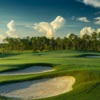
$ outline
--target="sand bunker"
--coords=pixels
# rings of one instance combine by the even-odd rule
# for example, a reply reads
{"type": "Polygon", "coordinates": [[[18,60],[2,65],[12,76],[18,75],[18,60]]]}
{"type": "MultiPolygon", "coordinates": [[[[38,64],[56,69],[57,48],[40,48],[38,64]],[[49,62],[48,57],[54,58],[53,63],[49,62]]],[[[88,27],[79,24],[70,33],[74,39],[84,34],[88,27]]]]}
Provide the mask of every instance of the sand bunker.
{"type": "Polygon", "coordinates": [[[0,75],[16,75],[21,74],[19,75],[24,74],[32,74],[46,72],[53,71],[51,67],[39,66],[34,66],[20,70],[11,72],[8,72],[0,73],[0,75]]]}
{"type": "Polygon", "coordinates": [[[75,82],[75,78],[70,76],[64,76],[62,77],[52,78],[48,79],[44,79],[29,81],[17,83],[8,84],[4,85],[0,85],[0,95],[8,97],[17,98],[27,100],[31,100],[33,98],[37,99],[38,98],[44,98],[53,96],[61,94],[72,90],[72,87],[75,82]]]}
{"type": "Polygon", "coordinates": [[[85,56],[88,58],[100,58],[100,56],[85,56]]]}

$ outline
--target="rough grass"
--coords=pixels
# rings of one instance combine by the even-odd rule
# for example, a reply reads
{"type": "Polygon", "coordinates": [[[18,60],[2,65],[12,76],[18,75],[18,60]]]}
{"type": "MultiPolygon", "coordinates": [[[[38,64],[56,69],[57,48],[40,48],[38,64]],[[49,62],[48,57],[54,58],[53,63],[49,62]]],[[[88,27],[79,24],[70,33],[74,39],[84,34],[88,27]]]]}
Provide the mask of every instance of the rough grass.
{"type": "MultiPolygon", "coordinates": [[[[99,55],[99,52],[95,52],[77,51],[52,51],[50,52],[40,52],[36,53],[30,52],[25,52],[18,54],[12,54],[8,56],[2,54],[0,62],[0,72],[8,71],[19,70],[24,68],[29,67],[33,65],[41,65],[50,66],[57,70],[54,70],[56,71],[43,73],[37,74],[22,75],[4,76],[0,76],[0,84],[6,84],[14,82],[18,82],[22,81],[38,79],[49,77],[53,77],[66,75],[75,77],[76,81],[76,82],[73,87],[73,90],[67,93],[57,96],[38,100],[99,100],[100,98],[100,94],[99,96],[100,90],[100,58],[93,59],[89,58],[86,58],[87,55],[99,55]]],[[[0,100],[6,100],[6,98],[1,97],[0,100]]]]}

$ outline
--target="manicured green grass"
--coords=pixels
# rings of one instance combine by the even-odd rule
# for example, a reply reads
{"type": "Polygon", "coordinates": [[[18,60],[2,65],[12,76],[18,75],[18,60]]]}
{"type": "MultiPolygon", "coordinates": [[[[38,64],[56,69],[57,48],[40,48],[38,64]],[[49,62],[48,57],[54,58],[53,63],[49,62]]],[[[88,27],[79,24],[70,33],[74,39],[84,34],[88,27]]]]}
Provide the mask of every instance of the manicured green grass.
{"type": "MultiPolygon", "coordinates": [[[[29,80],[39,79],[43,78],[61,76],[66,75],[75,77],[76,81],[73,87],[73,90],[67,93],[59,95],[59,96],[52,97],[38,100],[99,100],[100,98],[100,94],[99,96],[100,90],[100,58],[86,58],[86,56],[95,55],[100,55],[100,53],[98,52],[77,51],[71,51],[65,50],[67,51],[62,50],[64,51],[59,51],[41,52],[36,53],[32,52],[25,52],[18,54],[10,54],[8,55],[4,54],[0,55],[0,72],[8,71],[19,70],[27,67],[31,67],[33,65],[41,65],[50,66],[57,70],[54,70],[56,71],[43,73],[37,74],[22,75],[0,76],[0,84],[7,84],[13,82],[17,82],[29,80]]],[[[3,100],[3,98],[0,99],[1,100],[3,100]]]]}

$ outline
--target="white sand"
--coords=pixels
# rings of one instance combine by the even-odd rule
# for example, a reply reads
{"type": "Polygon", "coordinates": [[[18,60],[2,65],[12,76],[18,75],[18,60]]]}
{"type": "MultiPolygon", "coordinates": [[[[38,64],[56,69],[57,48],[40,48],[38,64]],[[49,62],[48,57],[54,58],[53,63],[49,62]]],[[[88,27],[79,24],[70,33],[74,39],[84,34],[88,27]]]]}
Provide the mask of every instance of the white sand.
{"type": "Polygon", "coordinates": [[[19,98],[19,99],[30,100],[33,98],[37,99],[38,98],[44,98],[53,96],[61,94],[72,90],[72,87],[75,82],[75,78],[70,76],[64,76],[62,77],[52,78],[48,79],[44,79],[29,81],[17,83],[8,84],[6,85],[0,85],[0,95],[8,97],[19,98]]]}
{"type": "Polygon", "coordinates": [[[20,70],[9,72],[0,73],[0,75],[15,75],[28,74],[32,74],[46,72],[52,71],[54,70],[50,67],[48,67],[44,66],[46,67],[42,66],[44,67],[40,66],[34,66],[20,70]]]}
{"type": "Polygon", "coordinates": [[[88,58],[100,58],[100,56],[85,56],[88,58]]]}

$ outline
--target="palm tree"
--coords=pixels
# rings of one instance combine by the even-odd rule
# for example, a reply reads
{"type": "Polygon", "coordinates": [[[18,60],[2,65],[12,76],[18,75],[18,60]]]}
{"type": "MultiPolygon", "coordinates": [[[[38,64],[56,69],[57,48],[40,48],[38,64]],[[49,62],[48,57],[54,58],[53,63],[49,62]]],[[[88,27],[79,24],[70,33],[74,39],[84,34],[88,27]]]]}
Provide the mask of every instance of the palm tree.
{"type": "Polygon", "coordinates": [[[91,47],[90,42],[91,38],[88,34],[84,34],[82,38],[83,44],[82,42],[83,48],[82,49],[86,50],[90,50],[91,47]]]}
{"type": "Polygon", "coordinates": [[[74,50],[75,49],[77,48],[78,38],[78,36],[73,33],[70,34],[68,40],[69,38],[69,48],[74,50]]]}
{"type": "Polygon", "coordinates": [[[94,31],[91,35],[92,44],[93,50],[97,50],[97,33],[95,32],[94,31]]]}

